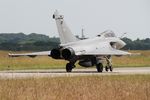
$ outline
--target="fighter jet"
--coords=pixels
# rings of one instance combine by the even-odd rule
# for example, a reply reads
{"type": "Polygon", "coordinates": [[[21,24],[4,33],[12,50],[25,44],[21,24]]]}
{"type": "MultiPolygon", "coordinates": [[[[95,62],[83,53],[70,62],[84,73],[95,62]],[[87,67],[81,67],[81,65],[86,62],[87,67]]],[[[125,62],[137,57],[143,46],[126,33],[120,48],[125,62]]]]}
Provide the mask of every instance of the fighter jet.
{"type": "Polygon", "coordinates": [[[64,17],[64,16],[59,14],[58,11],[55,11],[53,15],[53,19],[55,19],[58,31],[60,38],[60,44],[58,48],[55,48],[49,51],[38,52],[19,54],[9,54],[10,57],[14,57],[27,56],[31,57],[42,56],[48,56],[53,58],[54,59],[63,59],[68,61],[68,63],[66,65],[66,70],[67,72],[71,72],[73,68],[76,68],[75,64],[78,60],[78,64],[83,67],[91,67],[96,66],[97,72],[103,72],[103,61],[104,59],[107,63],[105,67],[105,70],[108,71],[113,71],[112,63],[111,58],[113,56],[118,56],[131,55],[131,53],[120,50],[118,50],[122,48],[127,44],[118,37],[117,38],[113,31],[106,31],[99,34],[94,38],[90,39],[79,39],[74,36],[69,28],[65,22],[64,17]]]}

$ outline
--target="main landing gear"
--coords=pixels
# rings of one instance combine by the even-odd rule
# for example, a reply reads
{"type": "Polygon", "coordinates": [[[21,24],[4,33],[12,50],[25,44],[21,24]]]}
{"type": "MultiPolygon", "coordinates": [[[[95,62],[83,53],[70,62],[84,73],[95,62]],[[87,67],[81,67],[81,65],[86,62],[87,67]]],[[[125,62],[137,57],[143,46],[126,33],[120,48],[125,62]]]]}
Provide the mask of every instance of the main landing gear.
{"type": "Polygon", "coordinates": [[[100,63],[96,64],[97,73],[98,72],[103,72],[103,64],[101,63],[100,63]]]}
{"type": "Polygon", "coordinates": [[[75,64],[77,60],[75,59],[77,58],[73,58],[68,61],[70,62],[66,64],[66,72],[72,72],[72,69],[76,67],[75,64]]]}
{"type": "Polygon", "coordinates": [[[75,69],[75,65],[69,62],[69,63],[66,64],[66,72],[71,72],[74,67],[75,69]]]}
{"type": "Polygon", "coordinates": [[[100,62],[101,58],[95,57],[94,56],[93,63],[94,64],[96,65],[97,72],[101,72],[99,73],[103,72],[103,65],[101,61],[100,62]]]}

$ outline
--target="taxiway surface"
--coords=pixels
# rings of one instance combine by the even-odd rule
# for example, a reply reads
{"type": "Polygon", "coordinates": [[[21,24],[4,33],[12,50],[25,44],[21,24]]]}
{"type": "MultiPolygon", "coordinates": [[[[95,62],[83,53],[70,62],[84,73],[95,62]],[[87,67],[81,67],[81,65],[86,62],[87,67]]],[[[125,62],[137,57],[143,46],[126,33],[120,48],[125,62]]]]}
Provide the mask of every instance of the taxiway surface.
{"type": "Polygon", "coordinates": [[[143,74],[150,74],[150,67],[139,67],[141,68],[137,67],[139,68],[116,68],[112,71],[114,72],[108,72],[104,71],[103,73],[99,73],[95,70],[97,69],[92,68],[91,70],[91,68],[83,69],[75,69],[70,73],[68,73],[64,70],[66,69],[57,69],[41,70],[15,70],[11,71],[13,70],[5,71],[0,71],[0,77],[1,79],[20,78],[28,78],[49,77],[65,77],[82,76],[86,76],[103,75],[126,75],[143,74]]]}

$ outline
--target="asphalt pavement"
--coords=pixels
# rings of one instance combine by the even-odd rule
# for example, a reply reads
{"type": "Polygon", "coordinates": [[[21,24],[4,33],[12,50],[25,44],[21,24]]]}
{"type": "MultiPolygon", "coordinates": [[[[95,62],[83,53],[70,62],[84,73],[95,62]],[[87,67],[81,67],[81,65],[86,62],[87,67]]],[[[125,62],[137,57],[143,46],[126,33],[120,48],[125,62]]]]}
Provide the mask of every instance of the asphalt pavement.
{"type": "Polygon", "coordinates": [[[101,73],[99,73],[95,70],[97,69],[92,68],[78,69],[73,69],[72,72],[68,73],[67,73],[65,69],[56,69],[40,70],[14,70],[0,71],[0,79],[13,79],[20,78],[18,79],[27,78],[34,78],[51,77],[68,77],[85,76],[94,76],[95,74],[95,76],[99,75],[97,76],[108,75],[130,75],[143,74],[141,75],[145,74],[149,74],[150,76],[150,67],[134,67],[130,68],[114,68],[113,72],[108,72],[104,71],[101,73]]]}

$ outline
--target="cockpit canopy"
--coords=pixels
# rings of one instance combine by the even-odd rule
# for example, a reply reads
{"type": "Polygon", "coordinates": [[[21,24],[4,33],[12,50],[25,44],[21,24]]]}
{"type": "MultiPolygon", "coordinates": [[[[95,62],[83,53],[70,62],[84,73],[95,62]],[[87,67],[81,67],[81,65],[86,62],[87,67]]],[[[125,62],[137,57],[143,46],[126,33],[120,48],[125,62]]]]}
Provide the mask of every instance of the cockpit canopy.
{"type": "Polygon", "coordinates": [[[107,38],[108,37],[116,37],[115,33],[114,32],[110,30],[107,30],[103,32],[96,36],[101,37],[102,36],[107,38]]]}

